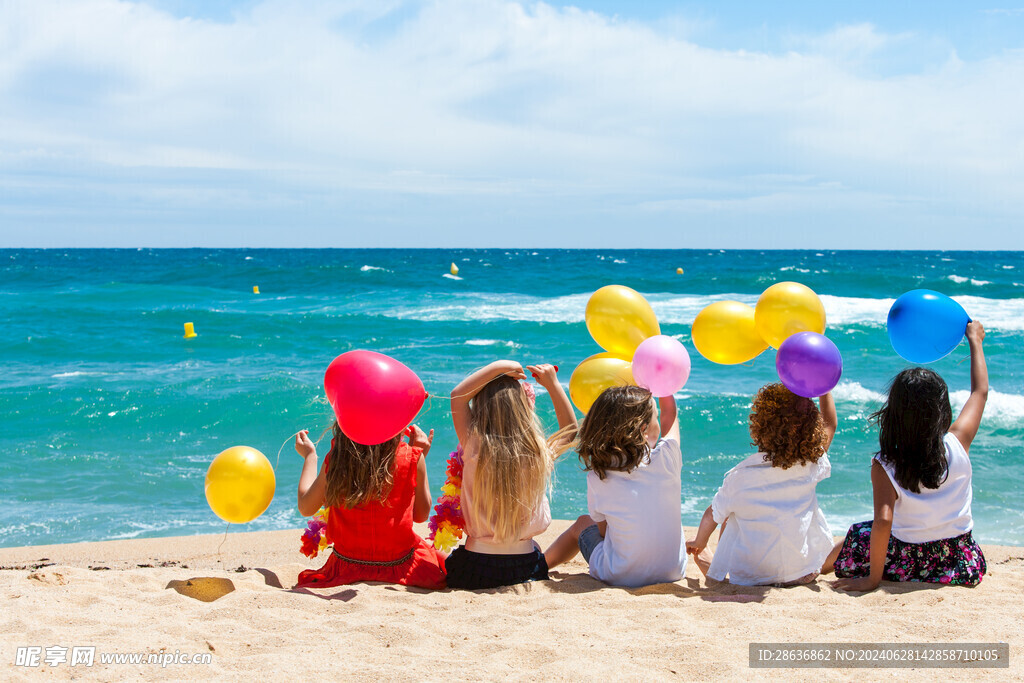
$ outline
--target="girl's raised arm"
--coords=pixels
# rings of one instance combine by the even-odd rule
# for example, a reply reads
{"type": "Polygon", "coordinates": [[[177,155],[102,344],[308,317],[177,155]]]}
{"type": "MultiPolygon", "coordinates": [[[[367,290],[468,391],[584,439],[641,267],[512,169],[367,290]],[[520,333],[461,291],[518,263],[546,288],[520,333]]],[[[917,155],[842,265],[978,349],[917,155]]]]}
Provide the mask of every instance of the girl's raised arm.
{"type": "Polygon", "coordinates": [[[549,364],[540,364],[535,366],[527,366],[527,370],[531,372],[541,386],[545,388],[549,395],[553,405],[560,430],[577,424],[577,417],[569,399],[557,378],[557,368],[549,364]]]}
{"type": "Polygon", "coordinates": [[[970,347],[971,367],[971,393],[959,415],[949,430],[968,452],[978,431],[987,399],[989,388],[987,366],[983,352],[984,327],[979,321],[968,322],[966,333],[970,347]]]}
{"type": "Polygon", "coordinates": [[[660,413],[659,418],[659,422],[662,438],[673,439],[678,442],[680,441],[680,432],[677,415],[678,413],[677,405],[673,396],[667,396],[658,398],[660,413]]]}
{"type": "Polygon", "coordinates": [[[827,453],[836,432],[838,423],[837,413],[834,400],[830,392],[819,398],[820,413],[823,421],[827,437],[823,448],[827,453]]]}
{"type": "Polygon", "coordinates": [[[317,456],[315,446],[308,436],[308,430],[302,430],[296,434],[295,449],[304,459],[298,487],[298,511],[304,516],[312,516],[323,506],[325,499],[325,473],[323,469],[317,470],[317,456]]]}
{"type": "Polygon", "coordinates": [[[471,422],[470,417],[469,402],[488,382],[501,375],[506,374],[517,380],[525,379],[525,374],[521,365],[515,361],[505,360],[496,361],[469,375],[451,391],[451,409],[453,424],[460,444],[464,446],[468,443],[471,422]]]}

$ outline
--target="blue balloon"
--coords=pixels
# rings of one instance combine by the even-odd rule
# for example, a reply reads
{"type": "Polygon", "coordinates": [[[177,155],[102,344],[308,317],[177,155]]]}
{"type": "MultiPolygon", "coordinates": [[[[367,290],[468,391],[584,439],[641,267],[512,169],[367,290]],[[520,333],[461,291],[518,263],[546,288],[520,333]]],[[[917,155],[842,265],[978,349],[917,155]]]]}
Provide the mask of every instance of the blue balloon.
{"type": "Polygon", "coordinates": [[[800,396],[811,398],[821,396],[831,391],[838,383],[842,374],[842,357],[835,344],[825,336],[811,331],[805,331],[790,336],[780,345],[776,357],[776,368],[781,381],[792,392],[800,396]]]}
{"type": "Polygon", "coordinates": [[[887,324],[890,341],[896,353],[909,362],[922,364],[937,361],[952,352],[959,344],[963,338],[970,319],[963,307],[952,299],[938,292],[924,289],[918,289],[903,294],[895,301],[888,314],[887,324]]]}

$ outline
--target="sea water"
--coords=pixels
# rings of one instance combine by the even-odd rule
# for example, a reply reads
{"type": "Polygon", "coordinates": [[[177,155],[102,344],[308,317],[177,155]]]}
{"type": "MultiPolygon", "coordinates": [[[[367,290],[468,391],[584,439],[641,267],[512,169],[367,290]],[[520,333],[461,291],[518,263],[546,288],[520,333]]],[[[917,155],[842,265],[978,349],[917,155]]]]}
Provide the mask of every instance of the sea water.
{"type": "MultiPolygon", "coordinates": [[[[754,451],[746,428],[751,396],[763,384],[777,380],[772,349],[743,366],[718,366],[702,358],[693,347],[689,328],[698,311],[716,300],[733,299],[752,304],[766,287],[781,281],[799,281],[820,294],[828,314],[827,334],[842,352],[845,371],[835,393],[840,425],[831,449],[832,477],[818,485],[818,497],[835,534],[872,515],[870,460],[877,448],[877,431],[866,418],[880,405],[888,380],[908,364],[893,353],[884,322],[893,298],[913,288],[931,288],[952,296],[985,325],[991,394],[973,447],[975,536],[982,542],[1024,545],[1024,253],[969,252],[626,250],[0,250],[0,417],[0,546],[220,532],[227,526],[212,514],[204,498],[204,474],[215,454],[233,445],[245,444],[263,451],[277,467],[277,494],[265,515],[232,531],[301,527],[295,494],[301,463],[290,436],[304,428],[316,439],[330,425],[332,413],[323,396],[322,378],[329,361],[342,352],[362,347],[391,355],[414,369],[432,395],[415,421],[437,435],[427,465],[435,499],[443,482],[446,455],[456,446],[446,395],[463,376],[497,358],[557,364],[563,386],[578,362],[599,350],[583,322],[587,298],[598,287],[615,283],[635,288],[650,300],[665,333],[681,339],[694,361],[689,383],[677,394],[683,446],[682,520],[695,525],[729,468],[754,451]],[[183,323],[194,322],[197,338],[183,339],[183,323]]],[[[551,502],[554,516],[571,519],[586,511],[585,477],[572,453],[557,466],[551,502]]],[[[969,395],[967,343],[931,366],[948,381],[955,412],[969,395]]],[[[541,391],[537,409],[548,428],[556,426],[550,403],[541,391]]]]}

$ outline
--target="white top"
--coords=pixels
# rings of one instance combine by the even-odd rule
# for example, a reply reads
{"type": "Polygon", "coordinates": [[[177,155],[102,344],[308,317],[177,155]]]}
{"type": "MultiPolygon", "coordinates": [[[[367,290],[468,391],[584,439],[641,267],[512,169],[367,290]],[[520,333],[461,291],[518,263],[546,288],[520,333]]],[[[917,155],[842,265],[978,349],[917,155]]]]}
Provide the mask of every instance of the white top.
{"type": "Polygon", "coordinates": [[[947,433],[943,438],[949,470],[947,478],[935,489],[928,489],[921,485],[919,494],[908,491],[897,484],[892,466],[879,460],[897,493],[897,499],[893,508],[892,535],[906,543],[920,543],[956,537],[973,530],[973,521],[971,512],[972,494],[972,467],[967,452],[952,433],[947,433]]]}
{"type": "Polygon", "coordinates": [[[709,578],[741,585],[765,585],[789,582],[819,571],[833,547],[831,530],[818,504],[815,490],[817,483],[829,477],[831,470],[828,454],[823,454],[816,463],[795,465],[787,469],[777,468],[764,460],[763,452],[748,457],[727,473],[711,504],[714,521],[719,524],[727,521],[708,572],[709,578]]]}
{"type": "Polygon", "coordinates": [[[634,587],[680,580],[685,570],[687,557],[681,522],[681,452],[679,442],[674,439],[660,439],[652,450],[648,462],[642,462],[633,472],[608,471],[603,481],[591,470],[587,475],[588,507],[590,516],[597,522],[607,521],[607,530],[604,540],[594,549],[589,561],[591,576],[612,585],[634,587]]]}

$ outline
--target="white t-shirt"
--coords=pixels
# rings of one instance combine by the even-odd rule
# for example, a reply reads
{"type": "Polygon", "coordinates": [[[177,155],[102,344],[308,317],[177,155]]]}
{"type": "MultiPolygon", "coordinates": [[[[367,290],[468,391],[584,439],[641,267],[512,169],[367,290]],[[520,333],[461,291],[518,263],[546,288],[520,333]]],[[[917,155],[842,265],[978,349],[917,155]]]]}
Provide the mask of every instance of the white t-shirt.
{"type": "Polygon", "coordinates": [[[644,462],[631,472],[608,471],[603,481],[592,471],[587,473],[588,507],[590,516],[597,522],[607,521],[607,530],[603,542],[596,546],[589,560],[591,576],[612,585],[634,587],[680,580],[685,570],[687,557],[681,522],[681,452],[679,442],[674,439],[660,439],[651,452],[649,462],[644,462]]]}
{"type": "Polygon", "coordinates": [[[948,465],[948,475],[937,489],[928,489],[921,485],[919,494],[904,489],[897,484],[893,467],[879,460],[897,493],[897,499],[893,508],[892,535],[903,542],[915,544],[956,537],[973,530],[973,521],[971,512],[972,494],[972,467],[967,452],[952,433],[948,433],[943,437],[948,465]]]}
{"type": "Polygon", "coordinates": [[[709,578],[741,585],[765,585],[789,582],[820,570],[834,543],[830,528],[818,504],[815,491],[817,483],[829,477],[832,469],[826,453],[815,463],[792,466],[787,469],[777,468],[764,460],[764,453],[758,453],[745,459],[726,474],[724,480],[711,505],[714,521],[719,524],[729,520],[720,539],[708,572],[709,578]]]}

